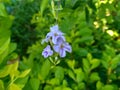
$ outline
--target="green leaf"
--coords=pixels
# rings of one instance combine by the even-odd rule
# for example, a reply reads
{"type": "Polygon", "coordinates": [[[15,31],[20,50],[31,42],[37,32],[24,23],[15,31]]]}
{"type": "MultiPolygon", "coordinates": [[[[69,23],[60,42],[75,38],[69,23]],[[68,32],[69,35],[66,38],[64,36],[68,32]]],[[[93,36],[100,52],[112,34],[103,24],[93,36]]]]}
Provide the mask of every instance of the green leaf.
{"type": "Polygon", "coordinates": [[[90,64],[88,60],[87,59],[83,59],[83,68],[86,74],[88,74],[90,71],[90,64]]]}
{"type": "Polygon", "coordinates": [[[49,85],[46,85],[44,88],[44,90],[53,90],[53,87],[49,85]]]}
{"type": "Polygon", "coordinates": [[[16,63],[11,64],[11,68],[10,75],[12,81],[16,75],[17,76],[19,73],[18,69],[19,61],[14,62],[16,63]]]}
{"type": "Polygon", "coordinates": [[[75,69],[76,77],[76,81],[79,83],[83,81],[85,77],[85,75],[81,68],[77,69],[75,69]]]}
{"type": "Polygon", "coordinates": [[[78,51],[79,55],[81,56],[85,56],[89,53],[88,52],[86,48],[80,48],[78,49],[77,47],[76,51],[78,51]]]}
{"type": "Polygon", "coordinates": [[[0,90],[5,90],[3,81],[1,79],[0,82],[0,90]]]}
{"type": "Polygon", "coordinates": [[[75,75],[73,71],[72,70],[68,70],[68,73],[69,77],[73,79],[74,81],[75,79],[75,75]]]}
{"type": "Polygon", "coordinates": [[[24,71],[18,76],[16,77],[21,78],[22,78],[26,76],[30,73],[31,69],[28,69],[24,71]]]}
{"type": "Polygon", "coordinates": [[[56,87],[52,90],[72,90],[72,89],[68,87],[63,87],[59,86],[57,87],[56,87]]]}
{"type": "Polygon", "coordinates": [[[111,73],[109,77],[109,79],[113,80],[117,80],[117,75],[115,73],[111,73]]]}
{"type": "Polygon", "coordinates": [[[116,55],[111,62],[111,68],[114,69],[117,67],[120,61],[120,54],[118,55],[116,55]]]}
{"type": "Polygon", "coordinates": [[[43,64],[41,68],[40,76],[39,77],[44,80],[47,76],[49,73],[51,66],[50,61],[48,60],[46,60],[43,64]]]}
{"type": "Polygon", "coordinates": [[[9,3],[10,5],[11,1],[12,0],[0,0],[0,2],[2,2],[9,3]]]}
{"type": "Polygon", "coordinates": [[[1,64],[6,56],[7,56],[8,52],[9,45],[10,41],[10,32],[9,28],[11,27],[13,18],[11,17],[4,17],[0,18],[0,62],[1,64]]]}
{"type": "Polygon", "coordinates": [[[4,30],[6,31],[0,29],[0,35],[1,33],[0,38],[0,54],[2,54],[6,49],[6,47],[7,49],[10,41],[10,32],[8,30],[4,30]]]}
{"type": "Polygon", "coordinates": [[[7,49],[1,54],[0,55],[0,65],[4,60],[5,58],[8,54],[8,49],[7,49]]]}
{"type": "MultiPolygon", "coordinates": [[[[84,37],[88,36],[92,36],[92,30],[87,27],[86,28],[86,24],[84,28],[79,30],[78,33],[80,35],[84,37]]],[[[76,34],[77,34],[77,33],[76,32],[76,34]]]]}
{"type": "Polygon", "coordinates": [[[42,0],[40,8],[41,14],[42,16],[43,14],[43,13],[46,8],[48,4],[48,1],[50,0],[42,0]]]}
{"type": "Polygon", "coordinates": [[[90,82],[94,82],[100,80],[100,78],[97,72],[95,72],[91,74],[90,77],[90,82]]]}
{"type": "Polygon", "coordinates": [[[85,83],[82,82],[78,84],[78,86],[79,90],[85,90],[85,86],[86,88],[85,83]]]}
{"type": "Polygon", "coordinates": [[[57,19],[56,13],[55,10],[55,5],[54,0],[51,0],[52,13],[55,19],[57,19]]]}
{"type": "Polygon", "coordinates": [[[109,64],[107,63],[109,62],[107,62],[103,60],[102,59],[102,64],[104,68],[108,69],[109,64]]]}
{"type": "Polygon", "coordinates": [[[92,55],[89,53],[88,52],[87,58],[89,61],[90,63],[92,59],[92,55]]]}
{"type": "MultiPolygon", "coordinates": [[[[74,23],[73,23],[75,20],[74,18],[68,18],[70,19],[66,18],[65,19],[64,21],[63,19],[61,24],[60,22],[60,30],[61,30],[65,33],[69,34],[72,28],[74,23]],[[72,22],[70,21],[74,21],[72,22]]],[[[74,31],[73,33],[72,31],[71,33],[74,38],[75,34],[74,31]]]]}
{"type": "Polygon", "coordinates": [[[62,87],[58,86],[59,87],[56,87],[52,90],[62,90],[62,87]]]}
{"type": "Polygon", "coordinates": [[[9,90],[22,90],[19,86],[13,83],[13,84],[10,85],[8,89],[9,90]]]}
{"type": "Polygon", "coordinates": [[[0,28],[0,65],[6,56],[7,56],[8,52],[7,53],[9,45],[10,41],[10,32],[7,30],[1,30],[0,28]]]}
{"type": "Polygon", "coordinates": [[[24,90],[32,90],[32,88],[30,82],[28,81],[25,85],[23,89],[24,90]]]}
{"type": "Polygon", "coordinates": [[[103,83],[99,81],[98,81],[96,85],[97,90],[101,90],[102,86],[103,88],[103,83]]]}
{"type": "Polygon", "coordinates": [[[62,85],[63,86],[67,86],[68,84],[67,80],[64,79],[62,85]]]}
{"type": "Polygon", "coordinates": [[[91,69],[91,70],[94,69],[100,65],[100,60],[96,59],[93,59],[93,61],[92,59],[90,63],[92,64],[91,69]]]}
{"type": "Polygon", "coordinates": [[[5,66],[1,69],[0,70],[0,78],[6,77],[10,72],[12,67],[11,65],[7,65],[5,66]]]}
{"type": "Polygon", "coordinates": [[[67,87],[63,87],[62,90],[73,90],[71,88],[67,87]]]}
{"type": "Polygon", "coordinates": [[[0,16],[7,16],[7,15],[4,4],[2,3],[0,3],[0,16]]]}
{"type": "Polygon", "coordinates": [[[9,48],[9,53],[11,53],[17,48],[17,44],[15,43],[10,43],[9,48]]]}
{"type": "Polygon", "coordinates": [[[58,66],[54,69],[56,69],[55,72],[55,78],[58,78],[61,82],[64,78],[64,69],[62,67],[58,66]]]}
{"type": "Polygon", "coordinates": [[[75,60],[66,60],[68,65],[71,69],[74,69],[75,65],[75,60]]]}
{"type": "MultiPolygon", "coordinates": [[[[12,23],[14,19],[14,17],[12,16],[6,16],[8,17],[4,17],[0,18],[0,29],[4,31],[5,30],[9,30],[12,25],[12,23]]],[[[5,31],[4,33],[6,33],[5,31]]]]}
{"type": "Polygon", "coordinates": [[[31,83],[32,90],[38,90],[39,89],[40,81],[38,78],[31,78],[30,81],[30,85],[31,83]]]}
{"type": "Polygon", "coordinates": [[[106,49],[105,53],[110,56],[113,57],[115,56],[115,49],[114,48],[107,45],[105,45],[106,49]]]}
{"type": "Polygon", "coordinates": [[[100,90],[115,90],[113,86],[111,85],[106,85],[100,90]]]}
{"type": "Polygon", "coordinates": [[[85,37],[81,37],[80,42],[81,43],[85,42],[86,43],[92,43],[93,41],[93,36],[83,36],[85,37]]]}
{"type": "Polygon", "coordinates": [[[18,85],[20,88],[24,88],[24,86],[25,86],[27,82],[29,77],[28,76],[23,78],[18,78],[17,81],[16,79],[14,83],[18,85]]]}
{"type": "Polygon", "coordinates": [[[52,85],[54,86],[59,85],[60,85],[60,82],[58,78],[53,78],[48,81],[47,82],[52,85]]]}

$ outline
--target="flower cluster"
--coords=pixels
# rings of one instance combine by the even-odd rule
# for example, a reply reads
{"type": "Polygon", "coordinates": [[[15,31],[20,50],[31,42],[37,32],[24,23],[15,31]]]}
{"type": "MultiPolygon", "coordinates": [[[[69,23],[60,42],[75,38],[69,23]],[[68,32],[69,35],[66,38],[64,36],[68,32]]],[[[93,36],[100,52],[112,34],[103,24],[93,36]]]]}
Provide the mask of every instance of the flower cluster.
{"type": "Polygon", "coordinates": [[[64,36],[64,32],[63,34],[59,29],[58,25],[54,25],[56,26],[50,27],[50,31],[46,36],[46,38],[42,40],[42,43],[47,42],[45,43],[49,43],[49,45],[47,45],[47,47],[43,50],[42,54],[44,57],[45,58],[46,58],[53,55],[54,52],[58,53],[60,57],[65,57],[66,55],[66,51],[70,53],[72,52],[72,48],[71,47],[66,41],[64,36]]]}

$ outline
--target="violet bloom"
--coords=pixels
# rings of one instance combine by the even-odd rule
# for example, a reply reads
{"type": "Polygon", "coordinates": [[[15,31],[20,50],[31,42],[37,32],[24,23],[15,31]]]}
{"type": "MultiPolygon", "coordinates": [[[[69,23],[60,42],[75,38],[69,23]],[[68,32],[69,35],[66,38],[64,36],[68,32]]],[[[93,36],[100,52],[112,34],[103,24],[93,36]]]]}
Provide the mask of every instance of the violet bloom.
{"type": "Polygon", "coordinates": [[[72,48],[71,47],[68,43],[64,42],[61,41],[63,40],[59,40],[59,43],[53,46],[55,52],[59,53],[60,57],[65,57],[66,55],[66,51],[70,53],[72,52],[72,48]]]}
{"type": "Polygon", "coordinates": [[[55,26],[50,27],[50,30],[51,32],[59,30],[59,29],[58,25],[53,25],[55,26]]]}
{"type": "Polygon", "coordinates": [[[54,45],[55,44],[57,43],[57,39],[60,38],[62,38],[65,42],[65,39],[63,35],[65,34],[63,33],[59,30],[58,25],[56,25],[50,28],[51,31],[47,34],[47,38],[51,38],[54,45]]]}
{"type": "Polygon", "coordinates": [[[46,38],[42,40],[41,44],[44,44],[45,42],[48,43],[50,39],[51,38],[46,36],[46,38]]]}
{"type": "Polygon", "coordinates": [[[42,55],[45,57],[43,58],[47,58],[49,56],[53,55],[53,51],[51,50],[50,45],[46,45],[48,46],[43,50],[42,55]]]}
{"type": "Polygon", "coordinates": [[[71,47],[66,41],[64,36],[64,32],[63,34],[59,29],[58,25],[54,25],[56,26],[50,27],[50,32],[47,34],[45,39],[43,39],[41,43],[43,44],[44,42],[49,43],[51,44],[49,45],[43,50],[42,54],[44,57],[45,58],[49,57],[47,56],[52,56],[53,55],[53,51],[51,50],[51,46],[53,48],[55,52],[59,54],[60,57],[65,57],[66,56],[66,52],[72,53],[70,52],[72,52],[72,48],[71,47]]]}

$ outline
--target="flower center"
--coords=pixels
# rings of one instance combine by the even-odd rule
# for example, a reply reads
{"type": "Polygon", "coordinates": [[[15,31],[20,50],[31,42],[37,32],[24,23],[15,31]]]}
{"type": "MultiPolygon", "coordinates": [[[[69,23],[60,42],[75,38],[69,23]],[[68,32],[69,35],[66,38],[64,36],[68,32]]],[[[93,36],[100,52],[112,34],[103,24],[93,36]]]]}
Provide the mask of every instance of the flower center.
{"type": "Polygon", "coordinates": [[[60,48],[64,48],[64,46],[65,45],[61,44],[60,48]]]}
{"type": "Polygon", "coordinates": [[[45,51],[45,55],[49,54],[47,53],[49,52],[45,51]]]}
{"type": "Polygon", "coordinates": [[[54,33],[54,36],[58,36],[58,34],[56,33],[54,33]]]}

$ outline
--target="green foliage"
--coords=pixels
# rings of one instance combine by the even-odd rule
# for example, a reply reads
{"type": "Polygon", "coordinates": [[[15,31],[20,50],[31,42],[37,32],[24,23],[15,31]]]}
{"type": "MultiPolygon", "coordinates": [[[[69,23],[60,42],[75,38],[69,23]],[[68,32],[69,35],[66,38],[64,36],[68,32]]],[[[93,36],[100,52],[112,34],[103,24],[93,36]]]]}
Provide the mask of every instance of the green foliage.
{"type": "Polygon", "coordinates": [[[39,88],[40,83],[39,79],[35,78],[31,78],[33,79],[30,79],[30,84],[32,88],[32,90],[38,90],[39,88]],[[33,84],[33,82],[34,82],[34,83],[33,84]]]}
{"type": "Polygon", "coordinates": [[[41,79],[43,79],[44,80],[47,76],[49,73],[49,71],[51,66],[49,61],[47,59],[43,64],[41,68],[40,75],[41,75],[41,79]]]}
{"type": "Polygon", "coordinates": [[[41,6],[40,7],[41,15],[43,15],[43,13],[46,8],[48,4],[48,0],[42,0],[41,6]]]}
{"type": "Polygon", "coordinates": [[[120,19],[119,21],[120,15],[120,0],[0,0],[0,90],[119,90],[120,86],[120,33],[120,19]],[[58,22],[61,31],[65,33],[65,37],[72,47],[72,53],[67,54],[66,58],[61,58],[51,57],[46,59],[42,57],[42,50],[46,47],[40,43],[42,40],[49,31],[50,27],[58,22]]]}
{"type": "Polygon", "coordinates": [[[35,28],[35,25],[31,25],[31,21],[33,14],[37,12],[39,9],[39,5],[41,1],[42,0],[9,0],[12,2],[9,4],[7,4],[7,11],[15,17],[11,28],[12,37],[11,35],[12,41],[12,42],[16,42],[18,43],[17,45],[17,49],[15,51],[21,56],[25,55],[28,47],[29,46],[37,40],[36,33],[37,33],[34,28],[35,28]],[[19,23],[16,23],[17,22],[19,23]]]}
{"type": "Polygon", "coordinates": [[[10,30],[9,29],[11,26],[13,18],[12,16],[8,15],[7,14],[5,7],[3,3],[0,3],[0,65],[2,63],[4,59],[8,54],[9,50],[10,38],[10,30]]]}

